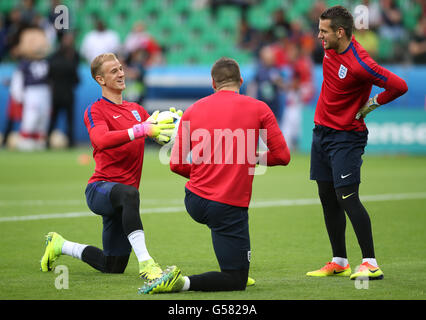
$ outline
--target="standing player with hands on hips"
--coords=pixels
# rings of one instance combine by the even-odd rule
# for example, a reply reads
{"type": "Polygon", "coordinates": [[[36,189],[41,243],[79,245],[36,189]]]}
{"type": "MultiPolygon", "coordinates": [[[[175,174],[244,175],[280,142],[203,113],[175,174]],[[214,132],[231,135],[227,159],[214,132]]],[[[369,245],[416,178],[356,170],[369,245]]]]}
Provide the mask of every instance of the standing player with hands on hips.
{"type": "Polygon", "coordinates": [[[320,16],[318,38],[322,41],[325,53],[323,61],[323,82],[315,113],[312,145],[310,178],[317,181],[319,195],[323,210],[325,223],[332,249],[333,259],[321,269],[307,273],[308,276],[349,276],[353,280],[358,278],[383,279],[383,272],[379,267],[375,258],[371,222],[368,213],[360,201],[359,196],[360,172],[364,150],[367,143],[368,132],[364,119],[368,113],[382,105],[388,103],[402,95],[408,90],[405,81],[388,70],[378,65],[355,39],[352,35],[354,24],[352,15],[343,6],[334,6],[324,11],[320,16]],[[346,218],[345,211],[351,222],[361,249],[363,259],[358,271],[352,274],[347,257],[345,239],[346,218]],[[373,84],[386,90],[369,99],[373,84]]]}
{"type": "Polygon", "coordinates": [[[175,143],[171,152],[170,167],[172,171],[188,179],[185,190],[185,205],[188,212],[196,222],[207,225],[211,231],[213,246],[221,271],[213,271],[184,277],[177,266],[168,267],[161,278],[146,283],[138,292],[145,294],[186,291],[222,291],[245,290],[247,284],[251,252],[248,221],[248,208],[251,198],[253,177],[260,131],[265,130],[267,135],[260,134],[269,150],[258,157],[259,163],[270,166],[288,164],[290,160],[290,152],[273,113],[264,102],[239,94],[239,90],[243,82],[237,61],[227,58],[220,58],[213,66],[211,72],[214,93],[196,102],[186,110],[181,119],[175,143]],[[186,159],[191,153],[191,163],[186,159]]]}
{"type": "Polygon", "coordinates": [[[125,88],[125,77],[122,65],[114,54],[106,53],[96,57],[91,64],[91,71],[93,79],[102,87],[102,97],[86,109],[84,116],[84,121],[88,130],[93,149],[93,155],[96,165],[94,174],[89,180],[85,193],[88,206],[95,213],[103,217],[103,231],[102,236],[103,250],[93,246],[81,244],[65,240],[62,236],[55,232],[50,232],[46,237],[46,249],[41,261],[41,268],[43,272],[52,270],[52,264],[62,254],[68,255],[81,260],[98,270],[105,273],[124,273],[130,254],[133,248],[139,262],[139,275],[142,279],[151,280],[160,277],[162,273],[162,269],[151,257],[146,247],[145,236],[139,209],[140,201],[139,190],[143,160],[145,137],[155,138],[157,141],[168,142],[174,129],[173,118],[165,119],[159,123],[155,120],[160,112],[157,111],[150,117],[143,107],[136,103],[129,102],[122,100],[122,93],[125,88]]]}

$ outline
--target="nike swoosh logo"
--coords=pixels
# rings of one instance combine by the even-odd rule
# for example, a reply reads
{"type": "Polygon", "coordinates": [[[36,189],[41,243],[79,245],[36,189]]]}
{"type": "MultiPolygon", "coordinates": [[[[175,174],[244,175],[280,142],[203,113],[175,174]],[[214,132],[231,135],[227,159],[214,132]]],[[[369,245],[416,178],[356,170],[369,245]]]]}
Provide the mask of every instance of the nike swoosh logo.
{"type": "Polygon", "coordinates": [[[342,198],[343,200],[349,197],[354,194],[356,193],[354,192],[348,195],[342,195],[342,198]]]}
{"type": "Polygon", "coordinates": [[[116,115],[118,116],[113,116],[114,119],[116,119],[122,116],[120,115],[116,115]]]}
{"type": "Polygon", "coordinates": [[[368,270],[372,273],[373,273],[377,272],[379,269],[372,270],[370,269],[368,270]]]}
{"type": "Polygon", "coordinates": [[[333,273],[335,274],[339,274],[344,272],[346,270],[341,271],[338,271],[334,270],[333,273]]]}
{"type": "Polygon", "coordinates": [[[350,174],[344,175],[342,173],[341,178],[344,179],[348,177],[348,176],[352,175],[352,173],[348,173],[350,174]]]}

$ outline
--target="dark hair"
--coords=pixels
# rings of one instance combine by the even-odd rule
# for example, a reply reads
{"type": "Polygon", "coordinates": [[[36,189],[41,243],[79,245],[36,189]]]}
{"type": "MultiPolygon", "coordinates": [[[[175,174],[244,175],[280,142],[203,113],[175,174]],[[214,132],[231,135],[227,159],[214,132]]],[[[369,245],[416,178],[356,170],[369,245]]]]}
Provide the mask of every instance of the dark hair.
{"type": "Polygon", "coordinates": [[[238,63],[234,59],[223,57],[215,62],[211,70],[211,75],[216,84],[217,88],[219,88],[229,84],[237,84],[239,85],[241,77],[240,73],[240,69],[238,63]]]}
{"type": "Polygon", "coordinates": [[[350,39],[352,38],[352,34],[354,27],[354,22],[353,17],[349,11],[342,6],[338,5],[326,9],[321,15],[319,19],[324,20],[328,19],[332,21],[330,25],[334,32],[340,27],[344,29],[347,37],[350,39]]]}

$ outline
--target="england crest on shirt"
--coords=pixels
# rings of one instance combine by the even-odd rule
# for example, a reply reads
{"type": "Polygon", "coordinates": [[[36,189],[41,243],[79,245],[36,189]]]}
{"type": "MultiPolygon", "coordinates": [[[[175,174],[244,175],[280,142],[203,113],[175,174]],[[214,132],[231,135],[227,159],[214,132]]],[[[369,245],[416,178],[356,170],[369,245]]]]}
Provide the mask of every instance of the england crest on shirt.
{"type": "Polygon", "coordinates": [[[138,122],[141,122],[141,118],[137,110],[131,110],[132,113],[138,122]]]}
{"type": "Polygon", "coordinates": [[[347,72],[347,68],[343,65],[341,63],[338,73],[338,75],[340,79],[344,79],[346,76],[347,72]]]}

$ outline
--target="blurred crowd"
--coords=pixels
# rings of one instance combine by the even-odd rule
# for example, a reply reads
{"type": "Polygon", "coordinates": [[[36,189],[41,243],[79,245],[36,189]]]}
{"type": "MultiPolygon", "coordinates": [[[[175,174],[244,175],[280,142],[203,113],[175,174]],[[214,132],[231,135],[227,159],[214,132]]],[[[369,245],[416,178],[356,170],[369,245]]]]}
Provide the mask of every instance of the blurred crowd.
{"type": "Polygon", "coordinates": [[[136,22],[122,44],[117,31],[106,28],[105,23],[100,17],[95,17],[94,28],[84,35],[79,49],[76,45],[77,32],[73,28],[63,29],[55,27],[55,21],[62,12],[55,12],[55,8],[62,3],[58,0],[51,0],[49,13],[45,17],[35,10],[35,0],[23,0],[21,4],[11,10],[6,17],[0,16],[0,60],[16,62],[16,67],[10,79],[5,83],[9,88],[6,125],[0,143],[22,151],[42,150],[56,145],[74,147],[74,113],[75,89],[80,81],[78,69],[81,62],[91,62],[97,55],[107,52],[115,52],[125,68],[126,78],[126,89],[124,99],[142,104],[146,91],[144,78],[146,68],[163,62],[162,50],[152,36],[146,31],[142,21],[136,22]],[[55,130],[60,113],[65,113],[66,125],[65,133],[55,130]],[[16,126],[19,133],[15,134],[16,126]]]}
{"type": "MultiPolygon", "coordinates": [[[[148,67],[166,63],[167,41],[162,41],[163,46],[147,31],[143,21],[137,21],[122,40],[117,30],[109,29],[100,16],[93,15],[93,28],[81,35],[76,34],[76,28],[62,29],[55,27],[55,22],[61,13],[54,9],[63,2],[59,0],[50,0],[48,13],[43,15],[36,10],[36,0],[22,0],[17,6],[0,16],[0,61],[15,61],[17,67],[9,82],[8,118],[5,133],[5,137],[20,123],[18,147],[23,150],[35,150],[49,147],[49,138],[56,127],[58,114],[62,112],[66,114],[66,137],[68,146],[74,146],[73,119],[74,91],[79,82],[78,68],[81,61],[90,63],[94,57],[103,52],[115,52],[121,60],[126,72],[126,84],[125,99],[142,104],[145,97],[145,74],[148,67]],[[76,46],[77,36],[81,36],[81,44],[76,46]]],[[[270,18],[271,24],[267,29],[257,29],[250,24],[248,13],[251,6],[259,5],[260,0],[192,0],[194,6],[209,8],[213,20],[221,6],[238,6],[241,10],[236,47],[252,56],[255,67],[254,77],[247,87],[247,93],[268,103],[276,116],[292,148],[296,148],[300,129],[302,108],[312,102],[314,91],[312,74],[314,65],[322,63],[323,51],[321,44],[317,39],[318,17],[328,7],[324,0],[315,1],[310,9],[304,16],[290,20],[285,9],[277,9],[270,18]]],[[[426,64],[426,0],[407,0],[414,9],[412,29],[408,30],[404,24],[403,10],[399,6],[402,2],[394,0],[362,0],[358,3],[368,7],[368,29],[356,29],[354,33],[356,38],[378,63],[405,63],[426,64]]]]}
{"type": "MultiPolygon", "coordinates": [[[[390,0],[362,0],[350,4],[349,10],[353,13],[356,23],[357,17],[355,10],[358,5],[362,5],[368,9],[367,16],[368,21],[362,21],[365,28],[355,28],[354,36],[378,63],[405,63],[426,64],[426,0],[408,0],[404,1],[390,0]],[[404,12],[410,15],[404,18],[404,12]],[[413,26],[408,29],[407,24],[413,26]]],[[[289,19],[285,9],[277,9],[270,18],[271,26],[265,30],[258,30],[250,25],[246,14],[242,14],[241,18],[238,44],[240,48],[257,54],[262,47],[268,44],[278,44],[282,41],[284,46],[289,41],[299,41],[303,48],[309,51],[315,64],[322,64],[323,53],[321,43],[317,40],[318,20],[319,16],[327,7],[326,1],[319,0],[314,2],[309,11],[296,19],[289,19]]],[[[245,2],[254,5],[261,1],[255,0],[216,0],[223,5],[245,2]]],[[[242,12],[248,10],[242,7],[242,12]]]]}

